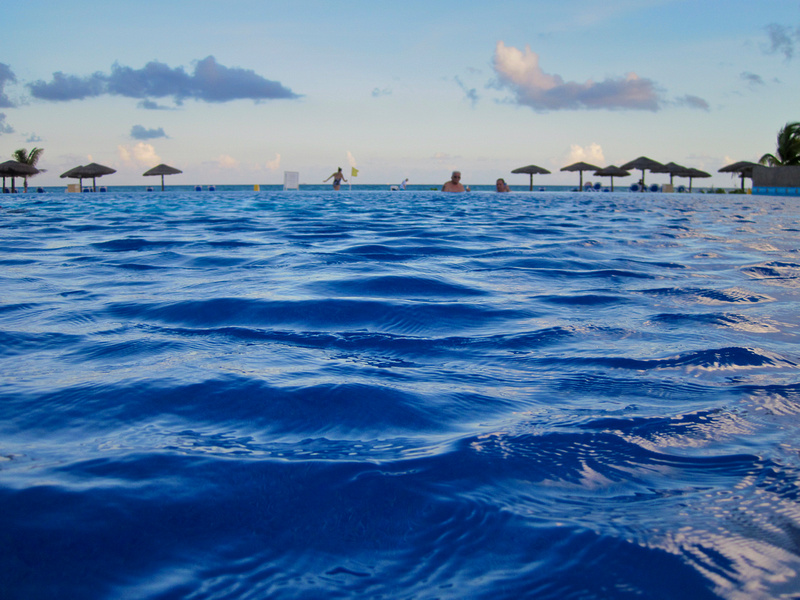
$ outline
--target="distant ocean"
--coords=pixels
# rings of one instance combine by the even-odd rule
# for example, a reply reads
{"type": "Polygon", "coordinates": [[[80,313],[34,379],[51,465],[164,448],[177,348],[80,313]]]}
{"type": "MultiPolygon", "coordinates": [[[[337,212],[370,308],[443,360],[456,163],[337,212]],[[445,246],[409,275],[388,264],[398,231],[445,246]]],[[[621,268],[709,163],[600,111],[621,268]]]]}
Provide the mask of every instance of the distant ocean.
{"type": "MultiPolygon", "coordinates": [[[[164,193],[221,192],[245,192],[254,191],[257,185],[260,192],[283,192],[283,185],[268,184],[228,185],[218,185],[205,183],[194,185],[170,185],[167,179],[164,193]]],[[[100,178],[96,183],[97,188],[104,188],[106,192],[122,193],[161,192],[160,180],[147,182],[146,185],[125,186],[111,185],[100,178]]],[[[342,184],[341,191],[376,192],[390,191],[397,184],[342,184]]],[[[533,191],[562,192],[578,191],[576,185],[567,186],[541,185],[534,181],[533,191]]],[[[300,184],[300,192],[325,192],[332,191],[332,184],[300,184]]],[[[440,190],[443,184],[409,184],[406,190],[419,192],[440,190]]],[[[495,192],[495,185],[468,185],[471,191],[484,192],[495,192]]],[[[615,181],[614,192],[628,192],[632,180],[628,179],[626,183],[615,181]]],[[[40,189],[48,193],[62,193],[66,191],[66,184],[58,186],[45,186],[40,189]]],[[[530,186],[527,182],[525,185],[510,185],[510,191],[530,193],[530,186]]],[[[710,191],[708,186],[698,185],[696,181],[692,191],[697,193],[710,191]]],[[[601,189],[592,191],[610,191],[609,183],[607,179],[602,182],[601,189]]],[[[29,182],[29,193],[36,192],[38,187],[35,182],[29,182]]],[[[91,186],[91,180],[84,180],[84,188],[88,190],[91,186]]],[[[6,180],[6,188],[10,189],[10,180],[6,180]]],[[[729,191],[734,188],[725,188],[729,191]]]]}
{"type": "MultiPolygon", "coordinates": [[[[254,191],[257,185],[260,192],[283,192],[283,185],[264,184],[233,185],[224,185],[206,184],[170,186],[167,181],[164,193],[170,193],[221,192],[247,192],[254,191]]],[[[106,185],[98,179],[96,188],[105,187],[106,192],[122,193],[161,192],[160,182],[151,182],[147,185],[121,186],[106,185]]],[[[395,184],[358,184],[354,185],[342,184],[340,191],[376,192],[391,191],[391,187],[399,187],[395,184]]],[[[300,184],[300,192],[326,192],[333,191],[331,184],[300,184]]],[[[534,185],[534,191],[573,191],[577,186],[544,186],[534,185]]],[[[429,184],[431,185],[408,185],[406,191],[439,191],[442,185],[429,184]]],[[[495,184],[490,185],[470,185],[470,191],[478,191],[495,192],[495,184]]],[[[43,186],[43,191],[50,193],[62,193],[66,191],[66,185],[61,186],[43,186]]],[[[530,192],[530,185],[520,186],[511,186],[511,191],[518,192],[530,192]]],[[[628,190],[628,186],[615,186],[616,191],[628,190]]],[[[29,184],[29,193],[36,191],[37,186],[29,184]]],[[[88,186],[84,180],[84,188],[91,188],[91,180],[88,186]]],[[[10,183],[7,182],[6,188],[10,188],[10,183]]]]}
{"type": "Polygon", "coordinates": [[[324,186],[307,191],[246,190],[143,192],[115,189],[103,194],[17,194],[0,198],[0,599],[234,599],[750,599],[800,598],[800,207],[792,198],[736,195],[594,193],[443,194],[429,191],[331,191],[324,186]]]}

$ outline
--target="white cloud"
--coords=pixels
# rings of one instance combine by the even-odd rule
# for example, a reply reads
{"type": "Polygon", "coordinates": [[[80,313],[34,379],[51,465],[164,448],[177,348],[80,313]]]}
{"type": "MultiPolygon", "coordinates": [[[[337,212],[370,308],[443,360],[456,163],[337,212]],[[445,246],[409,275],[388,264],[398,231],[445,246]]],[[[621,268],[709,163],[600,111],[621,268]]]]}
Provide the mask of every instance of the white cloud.
{"type": "Polygon", "coordinates": [[[571,144],[568,160],[568,165],[577,162],[586,162],[592,164],[604,165],[605,160],[602,148],[598,143],[593,143],[585,147],[575,144],[571,144]]]}
{"type": "Polygon", "coordinates": [[[267,162],[266,165],[267,168],[272,171],[276,171],[280,169],[281,159],[281,155],[277,153],[275,159],[267,162]]]}
{"type": "Polygon", "coordinates": [[[239,167],[239,162],[234,158],[228,155],[220,155],[216,161],[219,167],[226,169],[235,169],[239,167]]]}
{"type": "Polygon", "coordinates": [[[123,162],[130,166],[145,166],[152,167],[162,162],[160,157],[156,153],[155,149],[151,144],[140,142],[132,146],[118,146],[118,155],[123,162]]]}
{"type": "Polygon", "coordinates": [[[661,101],[654,82],[630,72],[626,76],[596,82],[589,80],[583,83],[565,81],[559,75],[544,73],[539,64],[539,56],[526,46],[524,52],[514,47],[508,47],[500,40],[496,46],[493,65],[501,86],[512,91],[517,103],[542,111],[569,109],[608,109],[659,110],[661,101]]]}
{"type": "Polygon", "coordinates": [[[133,148],[133,152],[135,160],[140,163],[143,164],[155,166],[161,162],[161,158],[156,154],[155,149],[152,145],[142,142],[138,142],[133,148]]]}
{"type": "Polygon", "coordinates": [[[349,164],[351,168],[357,168],[357,165],[354,157],[350,151],[347,151],[347,157],[349,164]]]}

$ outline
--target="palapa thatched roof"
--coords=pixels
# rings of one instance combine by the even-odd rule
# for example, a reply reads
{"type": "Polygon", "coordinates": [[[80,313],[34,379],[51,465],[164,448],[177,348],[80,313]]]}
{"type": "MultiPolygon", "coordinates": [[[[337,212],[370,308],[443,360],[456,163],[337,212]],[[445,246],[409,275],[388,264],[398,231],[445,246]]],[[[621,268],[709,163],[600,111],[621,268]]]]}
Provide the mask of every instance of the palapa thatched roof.
{"type": "Polygon", "coordinates": [[[566,166],[560,169],[560,171],[567,171],[571,172],[580,171],[595,171],[600,169],[600,167],[584,162],[576,162],[576,163],[566,166]]]}
{"type": "Polygon", "coordinates": [[[18,176],[35,175],[41,171],[32,165],[30,165],[13,160],[10,160],[0,163],[0,176],[8,177],[9,176],[13,177],[18,176]]]}
{"type": "Polygon", "coordinates": [[[143,176],[152,176],[165,175],[180,174],[183,172],[178,169],[165,164],[160,164],[156,166],[143,173],[143,176]]]}

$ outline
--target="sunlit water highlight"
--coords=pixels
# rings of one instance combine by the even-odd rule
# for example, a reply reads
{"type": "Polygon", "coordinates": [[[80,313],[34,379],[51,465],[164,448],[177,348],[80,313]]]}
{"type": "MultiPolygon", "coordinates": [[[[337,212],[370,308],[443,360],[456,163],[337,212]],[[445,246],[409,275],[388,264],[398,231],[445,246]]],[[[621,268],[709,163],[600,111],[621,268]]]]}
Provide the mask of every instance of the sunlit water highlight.
{"type": "Polygon", "coordinates": [[[800,596],[800,490],[798,486],[800,209],[792,198],[742,196],[564,193],[446,195],[434,192],[240,192],[196,193],[24,194],[0,197],[0,597],[14,599],[488,598],[791,598],[800,596]]]}

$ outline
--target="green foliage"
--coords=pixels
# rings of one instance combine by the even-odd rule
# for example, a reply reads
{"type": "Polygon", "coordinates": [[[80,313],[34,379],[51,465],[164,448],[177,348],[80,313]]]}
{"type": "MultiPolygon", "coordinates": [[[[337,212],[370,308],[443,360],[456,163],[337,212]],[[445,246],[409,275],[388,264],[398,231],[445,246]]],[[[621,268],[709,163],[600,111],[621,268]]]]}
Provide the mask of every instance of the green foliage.
{"type": "MultiPolygon", "coordinates": [[[[35,167],[37,164],[44,150],[41,148],[34,147],[29,153],[25,148],[23,148],[17,150],[12,153],[12,159],[18,162],[30,165],[35,167]]],[[[25,191],[27,191],[28,181],[28,177],[32,177],[36,174],[24,176],[24,185],[25,191]]],[[[39,169],[39,173],[47,171],[44,169],[39,169]]]]}
{"type": "MultiPolygon", "coordinates": [[[[15,161],[33,166],[35,167],[44,151],[42,148],[35,147],[29,152],[24,148],[22,148],[17,150],[12,153],[12,157],[15,161]]],[[[44,171],[41,168],[40,171],[44,171]]]]}
{"type": "Polygon", "coordinates": [[[800,166],[800,122],[792,122],[786,124],[778,133],[776,150],[775,154],[768,153],[763,155],[759,161],[761,164],[769,166],[800,166]]]}

